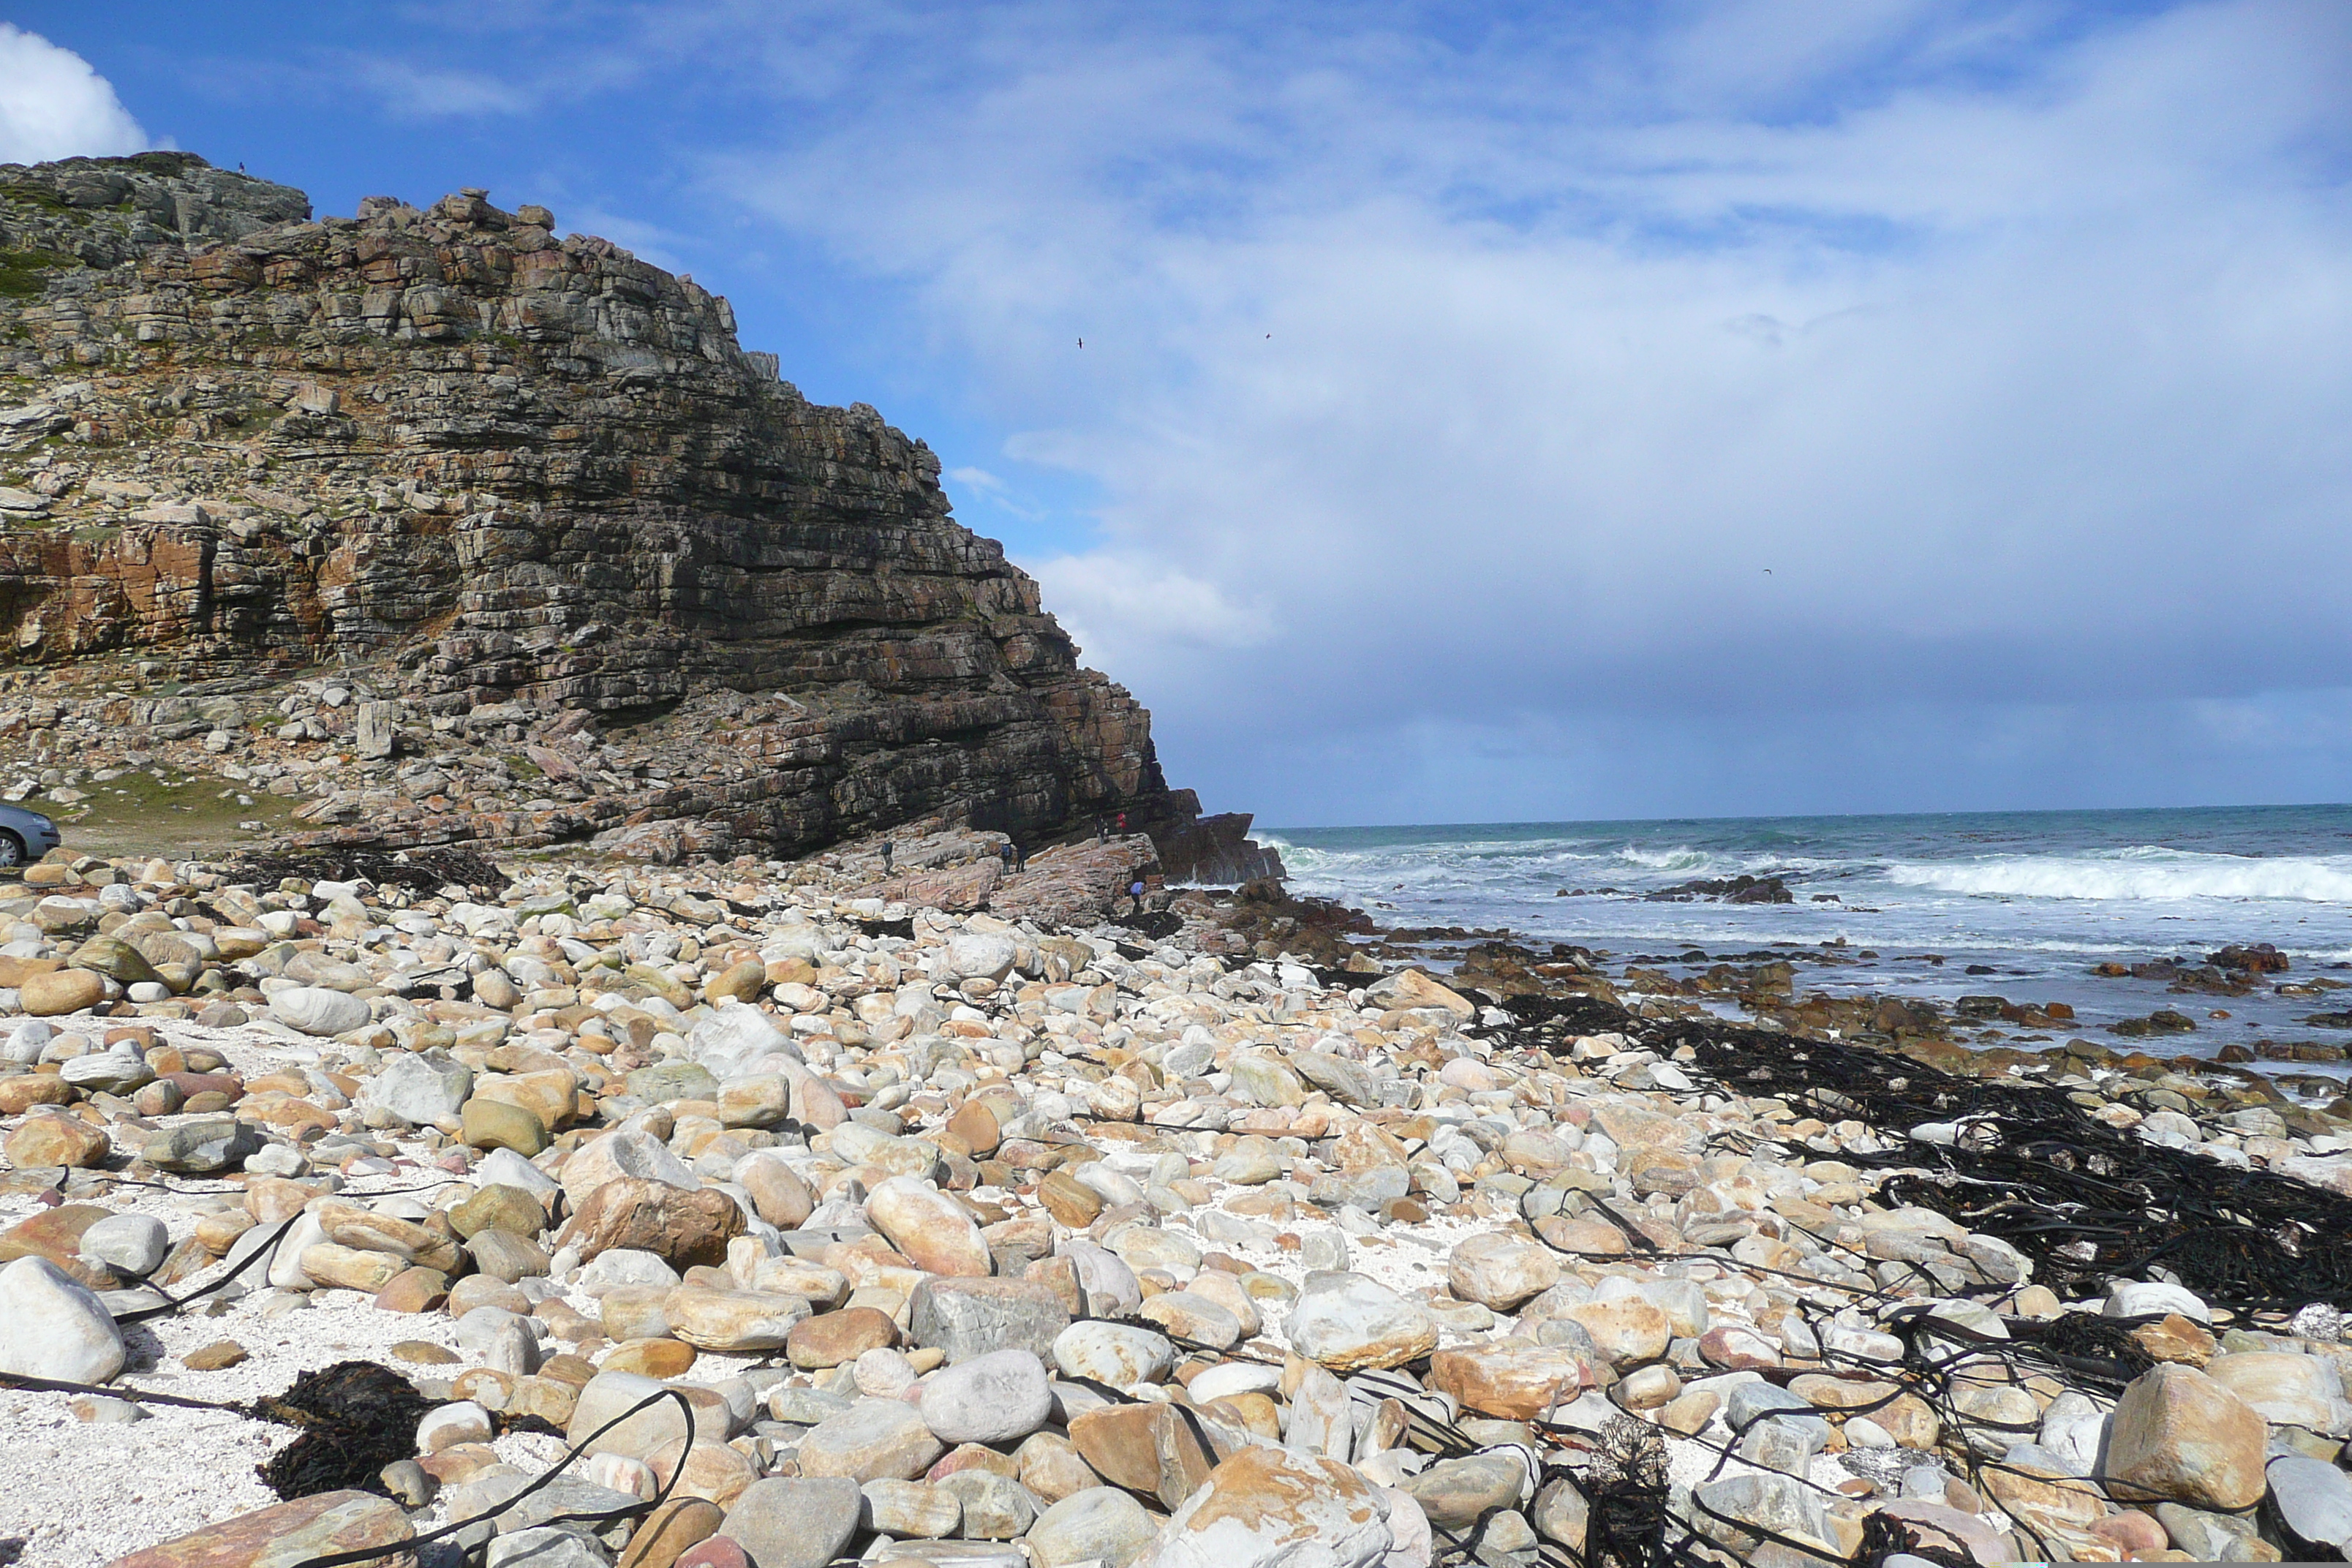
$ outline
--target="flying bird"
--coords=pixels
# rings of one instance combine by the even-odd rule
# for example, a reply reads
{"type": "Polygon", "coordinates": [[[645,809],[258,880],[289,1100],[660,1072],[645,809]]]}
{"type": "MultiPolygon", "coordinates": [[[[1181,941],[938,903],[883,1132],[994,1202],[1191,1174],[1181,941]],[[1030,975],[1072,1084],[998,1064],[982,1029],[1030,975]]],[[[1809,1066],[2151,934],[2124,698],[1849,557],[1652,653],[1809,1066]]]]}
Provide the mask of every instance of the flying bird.
{"type": "Polygon", "coordinates": [[[1083,337],[1076,338],[1076,345],[1081,351],[1084,347],[1084,342],[1083,337]]]}

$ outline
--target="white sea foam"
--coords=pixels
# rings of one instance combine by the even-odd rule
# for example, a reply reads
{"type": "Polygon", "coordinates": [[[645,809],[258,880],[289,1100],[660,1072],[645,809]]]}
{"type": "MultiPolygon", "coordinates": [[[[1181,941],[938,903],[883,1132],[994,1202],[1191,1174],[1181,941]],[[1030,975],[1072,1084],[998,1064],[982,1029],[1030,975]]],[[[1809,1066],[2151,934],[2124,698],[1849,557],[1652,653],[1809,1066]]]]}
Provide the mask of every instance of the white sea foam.
{"type": "Polygon", "coordinates": [[[1899,886],[1967,895],[2079,900],[2207,900],[2352,902],[2352,859],[2342,858],[2259,858],[2187,853],[2152,848],[2080,856],[2023,856],[1977,860],[1894,864],[1886,868],[1886,879],[1899,886]]]}

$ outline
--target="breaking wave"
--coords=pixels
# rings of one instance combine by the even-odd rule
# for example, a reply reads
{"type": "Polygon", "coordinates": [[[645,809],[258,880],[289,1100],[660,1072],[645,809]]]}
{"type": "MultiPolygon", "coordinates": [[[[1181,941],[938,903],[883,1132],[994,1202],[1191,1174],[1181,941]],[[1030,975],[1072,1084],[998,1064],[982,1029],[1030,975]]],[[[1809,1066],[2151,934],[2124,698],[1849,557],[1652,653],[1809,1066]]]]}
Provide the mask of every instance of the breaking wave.
{"type": "Polygon", "coordinates": [[[1885,879],[1899,886],[1970,896],[2081,900],[2208,900],[2352,902],[2352,860],[2342,858],[2260,858],[2185,853],[2158,848],[2139,848],[2090,856],[2008,858],[1984,860],[1894,864],[1885,868],[1885,879]]]}

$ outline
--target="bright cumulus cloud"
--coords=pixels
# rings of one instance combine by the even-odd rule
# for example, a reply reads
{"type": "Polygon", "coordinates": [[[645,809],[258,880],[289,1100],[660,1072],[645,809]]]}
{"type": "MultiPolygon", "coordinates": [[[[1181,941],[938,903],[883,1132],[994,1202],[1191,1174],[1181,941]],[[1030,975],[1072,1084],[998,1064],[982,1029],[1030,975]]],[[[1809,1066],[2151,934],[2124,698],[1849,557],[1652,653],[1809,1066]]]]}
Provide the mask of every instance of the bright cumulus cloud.
{"type": "Polygon", "coordinates": [[[116,155],[139,151],[150,145],[144,132],[120,102],[114,90],[81,57],[36,34],[0,21],[0,162],[30,163],[79,155],[116,155]]]}

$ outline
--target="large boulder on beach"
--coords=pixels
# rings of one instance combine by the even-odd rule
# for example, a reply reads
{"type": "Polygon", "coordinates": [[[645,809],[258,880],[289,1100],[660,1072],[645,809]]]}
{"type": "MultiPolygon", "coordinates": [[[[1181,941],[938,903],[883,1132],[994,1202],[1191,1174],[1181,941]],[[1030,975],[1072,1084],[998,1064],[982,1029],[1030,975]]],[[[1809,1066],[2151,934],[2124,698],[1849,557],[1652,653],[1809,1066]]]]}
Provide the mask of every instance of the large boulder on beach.
{"type": "Polygon", "coordinates": [[[306,1035],[323,1037],[339,1036],[367,1025],[372,1016],[367,1003],[359,997],[324,986],[296,986],[278,991],[270,996],[268,1005],[273,1018],[306,1035]]]}
{"type": "Polygon", "coordinates": [[[0,1268],[0,1372],[70,1383],[101,1384],[117,1374],[126,1363],[123,1341],[112,1317],[95,1294],[46,1258],[28,1255],[0,1268]]]}
{"type": "Polygon", "coordinates": [[[1370,1568],[1388,1552],[1392,1542],[1382,1495],[1356,1469],[1339,1462],[1270,1447],[1247,1447],[1216,1466],[1203,1485],[1170,1518],[1155,1551],[1141,1560],[1151,1568],[1370,1568]]]}
{"type": "Polygon", "coordinates": [[[1368,1278],[1355,1273],[1310,1274],[1297,1303],[1283,1324],[1285,1333],[1297,1352],[1336,1373],[1394,1367],[1429,1353],[1438,1344],[1438,1326],[1423,1310],[1368,1278]]]}
{"type": "Polygon", "coordinates": [[[2122,1501],[2170,1500],[2202,1509],[2232,1511],[2252,1506],[2263,1496],[2268,1426],[2261,1414],[2211,1376],[2184,1365],[2161,1365],[2130,1383],[2116,1406],[2109,1441],[2107,1474],[2109,1494],[2122,1501]]]}
{"type": "Polygon", "coordinates": [[[398,1568],[415,1560],[404,1548],[415,1534],[408,1516],[397,1504],[359,1490],[335,1490],[262,1508],[118,1558],[109,1568],[290,1568],[313,1559],[382,1548],[382,1555],[357,1560],[351,1568],[398,1568]]]}

